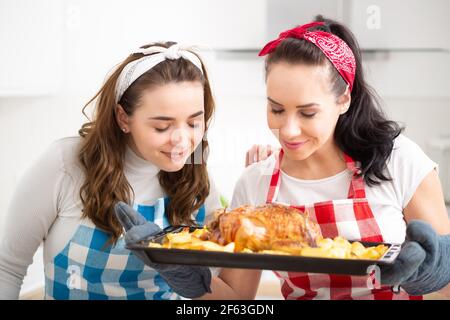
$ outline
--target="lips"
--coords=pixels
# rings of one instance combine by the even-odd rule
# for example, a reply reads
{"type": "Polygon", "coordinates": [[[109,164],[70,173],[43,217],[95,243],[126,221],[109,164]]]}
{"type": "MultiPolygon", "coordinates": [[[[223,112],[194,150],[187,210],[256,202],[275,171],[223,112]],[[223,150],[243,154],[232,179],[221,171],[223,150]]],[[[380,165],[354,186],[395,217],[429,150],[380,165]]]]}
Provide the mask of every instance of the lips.
{"type": "Polygon", "coordinates": [[[295,142],[290,142],[282,141],[282,144],[287,148],[292,150],[296,150],[300,148],[310,140],[305,140],[307,141],[295,142]]]}
{"type": "Polygon", "coordinates": [[[188,155],[189,150],[188,149],[178,152],[172,151],[170,152],[160,151],[169,158],[173,160],[178,160],[183,158],[188,155]]]}

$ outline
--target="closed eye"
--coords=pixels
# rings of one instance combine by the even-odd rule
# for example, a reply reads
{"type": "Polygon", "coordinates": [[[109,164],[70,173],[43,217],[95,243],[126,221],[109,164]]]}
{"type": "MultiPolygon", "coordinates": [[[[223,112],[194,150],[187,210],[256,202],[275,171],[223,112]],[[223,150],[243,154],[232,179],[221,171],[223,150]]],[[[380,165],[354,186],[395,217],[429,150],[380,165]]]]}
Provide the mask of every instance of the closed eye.
{"type": "Polygon", "coordinates": [[[195,122],[197,123],[190,124],[188,125],[192,128],[199,128],[200,126],[200,122],[195,122]]]}
{"type": "Polygon", "coordinates": [[[301,112],[301,114],[303,117],[310,118],[314,117],[316,114],[317,113],[307,113],[301,112]]]}
{"type": "Polygon", "coordinates": [[[167,131],[170,126],[169,126],[165,128],[155,128],[156,131],[161,133],[167,131]]]}
{"type": "Polygon", "coordinates": [[[277,115],[282,113],[285,111],[282,109],[278,109],[271,107],[271,111],[272,113],[277,115]]]}

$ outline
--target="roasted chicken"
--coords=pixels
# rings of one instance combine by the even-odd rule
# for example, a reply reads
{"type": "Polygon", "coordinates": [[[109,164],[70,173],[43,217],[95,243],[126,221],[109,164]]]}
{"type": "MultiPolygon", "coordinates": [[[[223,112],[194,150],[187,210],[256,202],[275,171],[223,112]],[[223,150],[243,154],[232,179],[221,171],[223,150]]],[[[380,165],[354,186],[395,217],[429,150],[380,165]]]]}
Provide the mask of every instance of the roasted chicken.
{"type": "Polygon", "coordinates": [[[275,204],[267,204],[259,206],[243,206],[230,211],[222,210],[216,213],[216,219],[209,224],[208,229],[210,232],[205,240],[209,240],[217,243],[221,245],[226,245],[231,242],[235,242],[235,252],[243,251],[246,248],[256,252],[264,250],[275,250],[282,251],[294,254],[298,254],[304,247],[317,247],[318,243],[322,238],[319,226],[310,219],[307,212],[303,212],[285,205],[275,204]]]}

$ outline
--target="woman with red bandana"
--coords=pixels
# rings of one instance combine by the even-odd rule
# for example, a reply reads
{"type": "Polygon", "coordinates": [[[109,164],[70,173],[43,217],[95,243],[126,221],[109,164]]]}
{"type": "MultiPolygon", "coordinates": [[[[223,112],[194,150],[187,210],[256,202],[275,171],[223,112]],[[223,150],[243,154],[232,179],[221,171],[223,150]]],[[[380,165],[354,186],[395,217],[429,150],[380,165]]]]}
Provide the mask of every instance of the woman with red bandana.
{"type": "MultiPolygon", "coordinates": [[[[319,224],[324,237],[333,238],[340,235],[348,240],[401,243],[405,240],[407,225],[413,220],[421,220],[429,223],[438,234],[450,234],[450,225],[435,164],[415,143],[401,134],[402,130],[396,123],[387,119],[379,108],[376,96],[365,82],[359,48],[354,36],[345,26],[337,22],[319,17],[316,21],[282,32],[278,38],[268,43],[258,55],[266,57],[265,65],[267,90],[267,124],[281,144],[281,150],[264,160],[248,166],[236,185],[231,206],[280,202],[302,209],[308,208],[311,218],[319,224]]],[[[282,294],[287,299],[420,299],[422,296],[412,296],[403,290],[395,294],[388,285],[368,286],[375,278],[322,274],[283,272],[275,272],[281,283],[282,294]]],[[[385,280],[398,280],[397,274],[392,274],[393,270],[383,270],[390,276],[385,280]]],[[[418,294],[419,290],[406,286],[413,294],[418,294]]]]}

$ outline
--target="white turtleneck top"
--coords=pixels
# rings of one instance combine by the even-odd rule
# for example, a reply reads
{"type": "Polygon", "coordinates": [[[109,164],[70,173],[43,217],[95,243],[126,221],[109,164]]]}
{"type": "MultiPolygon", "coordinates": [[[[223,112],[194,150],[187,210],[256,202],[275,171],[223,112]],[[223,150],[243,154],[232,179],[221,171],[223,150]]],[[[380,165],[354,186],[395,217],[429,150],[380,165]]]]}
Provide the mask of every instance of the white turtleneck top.
{"type": "MultiPolygon", "coordinates": [[[[25,172],[16,189],[7,212],[0,235],[0,299],[13,299],[18,297],[23,279],[37,249],[42,242],[44,250],[44,265],[50,263],[63,249],[70,240],[82,221],[82,205],[79,193],[84,175],[77,158],[81,137],[70,137],[61,139],[53,143],[41,157],[25,172]]],[[[128,148],[125,157],[125,164],[124,173],[135,194],[134,203],[141,205],[153,205],[156,200],[164,195],[157,176],[159,169],[154,165],[137,156],[132,150],[128,148]]],[[[211,180],[211,192],[205,203],[207,216],[220,207],[220,196],[214,184],[211,180]]]]}

